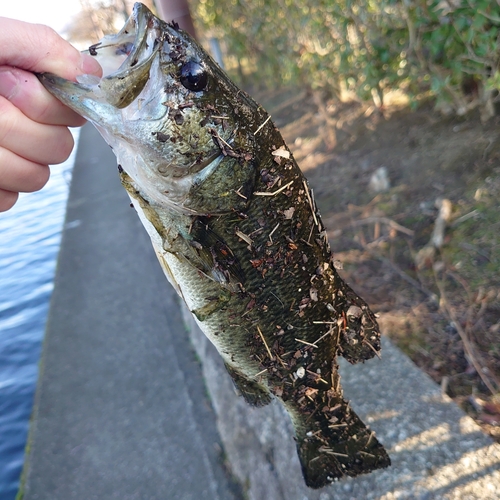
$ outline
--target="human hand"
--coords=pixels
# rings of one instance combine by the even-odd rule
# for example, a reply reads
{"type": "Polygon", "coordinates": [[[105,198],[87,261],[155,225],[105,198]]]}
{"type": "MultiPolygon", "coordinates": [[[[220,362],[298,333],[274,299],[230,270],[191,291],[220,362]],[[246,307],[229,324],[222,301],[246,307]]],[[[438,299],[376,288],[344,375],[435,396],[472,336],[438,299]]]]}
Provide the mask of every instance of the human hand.
{"type": "Polygon", "coordinates": [[[60,163],[68,158],[75,143],[67,126],[82,126],[86,121],[47,92],[32,72],[49,72],[74,81],[77,75],[86,73],[101,76],[102,71],[99,65],[91,56],[83,55],[49,27],[0,17],[0,112],[0,212],[10,209],[18,199],[19,192],[32,192],[40,189],[46,184],[50,173],[48,165],[60,163]]]}

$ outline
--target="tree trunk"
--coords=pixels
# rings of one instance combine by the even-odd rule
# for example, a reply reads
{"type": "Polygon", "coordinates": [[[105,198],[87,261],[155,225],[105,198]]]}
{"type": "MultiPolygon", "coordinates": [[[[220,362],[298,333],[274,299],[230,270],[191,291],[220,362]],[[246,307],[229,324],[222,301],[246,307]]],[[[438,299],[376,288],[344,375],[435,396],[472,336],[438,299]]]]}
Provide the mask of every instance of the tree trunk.
{"type": "Polygon", "coordinates": [[[186,31],[196,39],[196,33],[190,12],[187,0],[156,0],[155,3],[157,7],[160,17],[164,20],[169,22],[173,21],[178,24],[180,28],[186,31]]]}

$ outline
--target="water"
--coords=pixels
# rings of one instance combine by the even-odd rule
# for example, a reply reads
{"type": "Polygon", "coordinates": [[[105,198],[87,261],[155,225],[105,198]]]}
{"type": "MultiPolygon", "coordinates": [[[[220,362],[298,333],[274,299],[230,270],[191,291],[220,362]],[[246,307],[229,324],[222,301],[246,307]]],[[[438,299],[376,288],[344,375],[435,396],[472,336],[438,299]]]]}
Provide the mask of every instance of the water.
{"type": "MultiPolygon", "coordinates": [[[[38,364],[53,282],[75,151],[66,163],[51,168],[51,178],[44,189],[36,193],[22,194],[17,204],[10,211],[0,214],[0,500],[14,500],[18,488],[37,378],[38,364]]],[[[72,130],[77,143],[79,129],[72,130]]]]}

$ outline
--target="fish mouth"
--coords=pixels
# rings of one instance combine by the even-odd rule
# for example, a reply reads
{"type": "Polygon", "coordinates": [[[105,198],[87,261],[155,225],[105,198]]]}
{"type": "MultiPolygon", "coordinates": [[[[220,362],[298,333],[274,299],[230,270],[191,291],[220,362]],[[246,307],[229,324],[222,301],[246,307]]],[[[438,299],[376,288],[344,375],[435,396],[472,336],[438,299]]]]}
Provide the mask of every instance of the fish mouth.
{"type": "MultiPolygon", "coordinates": [[[[36,75],[49,92],[70,108],[93,123],[105,140],[112,148],[119,162],[148,199],[182,212],[193,212],[183,205],[193,185],[201,182],[214,171],[224,158],[220,147],[212,146],[208,135],[199,154],[200,159],[184,154],[184,144],[182,140],[162,141],[158,134],[170,137],[170,128],[181,135],[180,125],[169,116],[170,110],[169,102],[175,102],[179,88],[184,89],[173,75],[180,68],[176,50],[183,46],[183,52],[190,56],[194,53],[184,35],[176,26],[161,21],[144,5],[136,3],[128,20],[118,33],[104,37],[86,51],[99,62],[103,69],[103,76],[81,75],[72,81],[47,73],[36,75]]],[[[184,120],[198,123],[196,114],[191,118],[188,106],[184,120]]],[[[230,136],[226,141],[233,142],[230,136]]]]}
{"type": "Polygon", "coordinates": [[[121,109],[127,107],[140,94],[148,80],[150,68],[161,44],[161,31],[158,19],[142,3],[135,3],[132,13],[122,29],[117,34],[106,36],[97,43],[93,45],[86,51],[98,61],[103,69],[103,76],[99,82],[99,86],[107,101],[117,108],[121,109]]]}
{"type": "Polygon", "coordinates": [[[132,103],[139,95],[148,81],[151,66],[162,44],[162,30],[160,25],[161,21],[153,15],[151,11],[141,3],[135,3],[132,13],[122,29],[116,35],[107,35],[83,53],[91,54],[97,60],[103,69],[103,74],[102,78],[92,75],[81,75],[76,78],[77,82],[73,82],[47,73],[37,75],[43,85],[53,94],[64,103],[77,112],[95,123],[101,122],[105,105],[110,105],[114,108],[123,109],[132,103]]]}

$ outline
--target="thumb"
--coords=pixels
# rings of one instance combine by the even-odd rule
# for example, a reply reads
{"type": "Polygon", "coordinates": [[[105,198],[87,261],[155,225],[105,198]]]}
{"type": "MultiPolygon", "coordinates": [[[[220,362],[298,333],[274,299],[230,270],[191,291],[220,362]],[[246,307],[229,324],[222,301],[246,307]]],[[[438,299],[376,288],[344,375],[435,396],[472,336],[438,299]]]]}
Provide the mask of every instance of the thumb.
{"type": "Polygon", "coordinates": [[[52,28],[38,24],[32,24],[21,21],[0,17],[0,59],[0,65],[14,66],[32,72],[49,72],[73,81],[78,74],[93,74],[98,76],[102,75],[102,69],[95,59],[86,54],[82,54],[75,48],[56,33],[52,28]]]}

